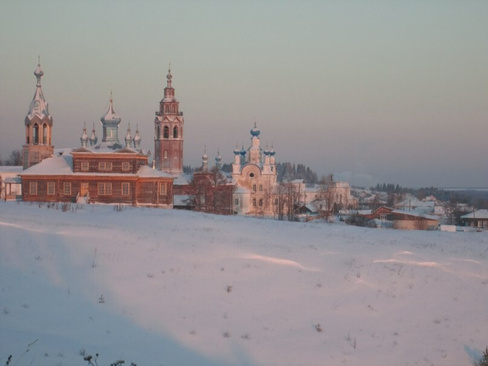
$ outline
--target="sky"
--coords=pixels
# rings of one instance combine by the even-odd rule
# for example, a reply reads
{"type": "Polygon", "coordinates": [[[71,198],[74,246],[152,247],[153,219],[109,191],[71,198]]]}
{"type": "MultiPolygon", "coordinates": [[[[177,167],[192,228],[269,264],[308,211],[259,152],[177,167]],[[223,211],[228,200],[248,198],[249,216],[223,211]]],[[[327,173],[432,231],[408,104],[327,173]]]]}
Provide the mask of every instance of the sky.
{"type": "Polygon", "coordinates": [[[34,72],[39,55],[44,73],[42,87],[54,120],[53,141],[55,148],[79,147],[84,122],[90,130],[94,122],[99,139],[102,135],[100,118],[107,110],[112,90],[115,110],[122,119],[118,136],[124,136],[129,122],[133,129],[138,124],[144,147],[154,152],[154,113],[159,107],[170,63],[175,91],[185,118],[184,139],[184,165],[200,166],[205,146],[209,157],[215,157],[219,150],[224,162],[231,163],[236,145],[249,147],[250,131],[255,122],[261,131],[261,143],[275,148],[277,162],[305,163],[320,175],[335,173],[336,178],[367,186],[385,182],[411,187],[486,187],[488,180],[487,144],[488,120],[488,1],[265,1],[53,1],[3,0],[0,4],[0,154],[5,160],[13,149],[21,149],[25,137],[24,120],[35,90],[34,72]]]}

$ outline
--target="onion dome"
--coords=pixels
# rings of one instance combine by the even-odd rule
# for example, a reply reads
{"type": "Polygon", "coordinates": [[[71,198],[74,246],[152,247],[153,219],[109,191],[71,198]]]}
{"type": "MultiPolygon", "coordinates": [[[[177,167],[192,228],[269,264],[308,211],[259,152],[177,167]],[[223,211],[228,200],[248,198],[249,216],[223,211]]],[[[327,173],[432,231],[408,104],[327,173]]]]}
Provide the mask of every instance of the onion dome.
{"type": "Polygon", "coordinates": [[[273,146],[271,146],[271,150],[269,150],[269,154],[270,156],[274,156],[276,153],[273,148],[273,146]]]}
{"type": "Polygon", "coordinates": [[[82,136],[80,138],[81,144],[83,147],[87,147],[89,138],[86,132],[86,122],[83,129],[83,131],[82,136]]]}
{"type": "Polygon", "coordinates": [[[90,138],[90,145],[93,146],[97,144],[98,138],[96,136],[95,131],[95,127],[93,123],[93,125],[92,134],[90,138]]]}
{"type": "Polygon", "coordinates": [[[241,156],[245,157],[245,156],[247,152],[244,148],[244,147],[243,145],[240,152],[241,156]]]}
{"type": "Polygon", "coordinates": [[[141,142],[141,138],[139,134],[139,131],[138,126],[137,124],[136,129],[135,136],[133,140],[134,146],[134,148],[139,149],[140,147],[141,142]]]}
{"type": "Polygon", "coordinates": [[[255,122],[254,125],[253,129],[250,130],[251,135],[254,137],[258,137],[260,135],[260,131],[257,127],[255,122]]]}
{"type": "Polygon", "coordinates": [[[132,139],[130,127],[130,122],[128,125],[127,134],[125,138],[125,141],[126,147],[131,147],[132,145],[132,139]]]}
{"type": "Polygon", "coordinates": [[[233,151],[234,155],[239,155],[241,152],[240,148],[239,150],[237,143],[236,145],[236,149],[233,151]]]}
{"type": "Polygon", "coordinates": [[[108,110],[107,111],[101,118],[102,123],[113,123],[117,124],[120,123],[121,119],[117,114],[116,116],[113,105],[112,93],[111,92],[111,96],[108,110]]]}

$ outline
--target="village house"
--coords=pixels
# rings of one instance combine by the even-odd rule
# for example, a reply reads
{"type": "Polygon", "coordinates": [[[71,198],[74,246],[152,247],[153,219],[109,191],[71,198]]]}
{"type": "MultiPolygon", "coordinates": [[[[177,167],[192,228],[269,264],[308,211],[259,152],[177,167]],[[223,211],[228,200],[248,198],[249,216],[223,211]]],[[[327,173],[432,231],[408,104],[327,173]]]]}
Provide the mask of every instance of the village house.
{"type": "Polygon", "coordinates": [[[374,222],[376,227],[381,227],[408,230],[437,230],[439,225],[439,218],[436,216],[419,214],[411,212],[407,212],[393,209],[385,206],[381,206],[373,212],[359,215],[358,216],[363,219],[363,224],[367,221],[374,222]]]}
{"type": "Polygon", "coordinates": [[[488,210],[482,209],[483,210],[478,210],[461,216],[461,222],[464,226],[468,226],[473,228],[482,229],[488,229],[488,210]]]}

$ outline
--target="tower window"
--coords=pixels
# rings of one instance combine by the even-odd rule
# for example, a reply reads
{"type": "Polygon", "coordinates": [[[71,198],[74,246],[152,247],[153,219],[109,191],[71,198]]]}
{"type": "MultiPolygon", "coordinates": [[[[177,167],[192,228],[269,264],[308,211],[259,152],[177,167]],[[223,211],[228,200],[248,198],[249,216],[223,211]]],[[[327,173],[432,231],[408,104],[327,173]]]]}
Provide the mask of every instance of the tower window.
{"type": "Polygon", "coordinates": [[[169,137],[169,128],[168,126],[164,126],[163,129],[163,137],[164,139],[168,139],[169,137]]]}
{"type": "Polygon", "coordinates": [[[39,127],[37,123],[33,125],[33,143],[37,145],[39,142],[39,127]]]}
{"type": "Polygon", "coordinates": [[[177,139],[178,137],[178,128],[175,126],[173,129],[173,138],[177,139]]]}
{"type": "Polygon", "coordinates": [[[47,126],[45,123],[43,126],[43,137],[42,135],[43,144],[46,145],[47,143],[47,126]]]}

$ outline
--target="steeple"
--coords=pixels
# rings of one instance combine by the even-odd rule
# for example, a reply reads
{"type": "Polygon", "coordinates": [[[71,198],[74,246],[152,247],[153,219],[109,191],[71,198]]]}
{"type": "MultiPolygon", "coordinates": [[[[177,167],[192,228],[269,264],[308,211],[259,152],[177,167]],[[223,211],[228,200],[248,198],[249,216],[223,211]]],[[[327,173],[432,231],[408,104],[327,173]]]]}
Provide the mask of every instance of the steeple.
{"type": "Polygon", "coordinates": [[[24,169],[38,163],[44,159],[53,155],[52,136],[52,131],[53,121],[52,117],[49,113],[48,106],[42,91],[41,80],[44,74],[40,64],[40,58],[39,56],[37,67],[34,72],[36,79],[36,88],[34,96],[29,106],[29,109],[24,121],[25,127],[25,143],[23,147],[24,169]]]}
{"type": "Polygon", "coordinates": [[[184,124],[183,113],[179,111],[179,103],[175,97],[175,91],[172,85],[172,78],[171,67],[169,67],[166,77],[166,85],[163,98],[159,104],[159,111],[156,112],[156,117],[154,121],[155,125],[155,160],[156,169],[172,174],[177,175],[181,174],[183,170],[183,126],[184,124]]]}
{"type": "Polygon", "coordinates": [[[40,119],[49,119],[52,126],[52,118],[49,114],[48,105],[43,94],[41,83],[41,78],[43,77],[44,73],[41,68],[40,61],[40,55],[38,59],[38,64],[34,74],[37,80],[35,93],[33,99],[30,104],[29,109],[26,120],[26,126],[29,122],[28,123],[27,119],[32,120],[36,116],[40,119]]]}

